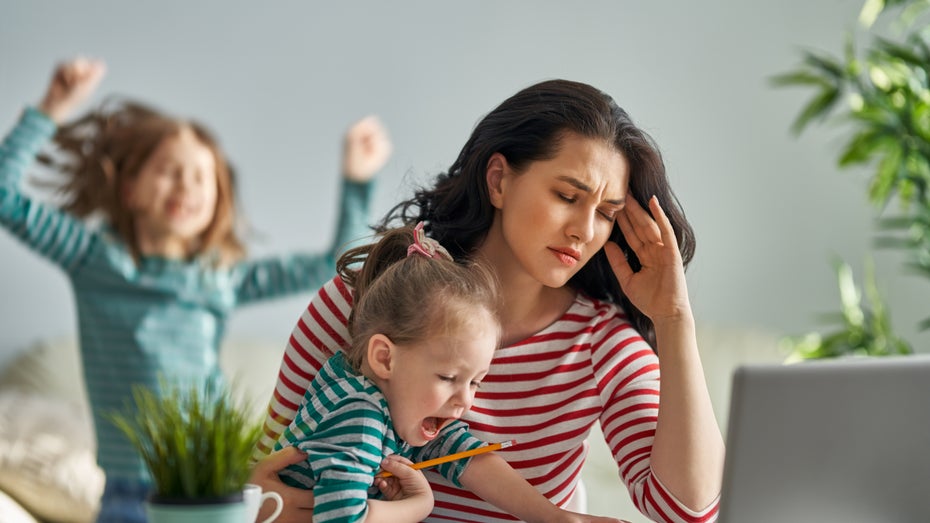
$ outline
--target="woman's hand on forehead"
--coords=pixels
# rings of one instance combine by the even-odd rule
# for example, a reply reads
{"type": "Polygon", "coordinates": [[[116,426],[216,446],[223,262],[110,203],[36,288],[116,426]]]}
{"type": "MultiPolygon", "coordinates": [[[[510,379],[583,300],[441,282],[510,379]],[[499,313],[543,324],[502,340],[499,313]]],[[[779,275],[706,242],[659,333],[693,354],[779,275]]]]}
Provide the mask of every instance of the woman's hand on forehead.
{"type": "Polygon", "coordinates": [[[690,308],[684,274],[684,269],[674,230],[655,196],[648,201],[652,216],[633,198],[628,198],[626,208],[617,216],[617,222],[627,242],[642,266],[639,271],[634,272],[621,249],[610,241],[605,246],[605,251],[622,290],[635,306],[655,322],[657,318],[674,316],[690,308]]]}

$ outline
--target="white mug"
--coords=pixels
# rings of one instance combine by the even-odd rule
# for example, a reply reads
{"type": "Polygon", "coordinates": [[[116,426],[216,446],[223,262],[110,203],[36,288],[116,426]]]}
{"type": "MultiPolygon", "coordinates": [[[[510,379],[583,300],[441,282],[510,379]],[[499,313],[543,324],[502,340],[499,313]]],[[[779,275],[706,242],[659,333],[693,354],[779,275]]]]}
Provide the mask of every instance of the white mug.
{"type": "Polygon", "coordinates": [[[270,523],[276,519],[282,511],[284,503],[282,498],[278,493],[271,491],[263,492],[261,486],[256,484],[245,484],[243,491],[243,495],[246,508],[246,522],[251,523],[256,522],[261,507],[267,499],[274,499],[276,506],[274,512],[267,518],[259,523],[270,523]]]}

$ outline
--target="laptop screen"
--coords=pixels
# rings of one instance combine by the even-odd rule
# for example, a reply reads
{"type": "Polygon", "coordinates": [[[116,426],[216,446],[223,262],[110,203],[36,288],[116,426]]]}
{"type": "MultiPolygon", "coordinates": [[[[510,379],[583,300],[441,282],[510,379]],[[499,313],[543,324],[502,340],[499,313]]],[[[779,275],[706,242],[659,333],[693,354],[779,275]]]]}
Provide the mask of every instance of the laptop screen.
{"type": "Polygon", "coordinates": [[[818,360],[789,365],[774,364],[743,366],[734,371],[727,434],[727,451],[719,519],[721,523],[841,522],[846,523],[930,522],[930,354],[897,357],[818,360]]]}

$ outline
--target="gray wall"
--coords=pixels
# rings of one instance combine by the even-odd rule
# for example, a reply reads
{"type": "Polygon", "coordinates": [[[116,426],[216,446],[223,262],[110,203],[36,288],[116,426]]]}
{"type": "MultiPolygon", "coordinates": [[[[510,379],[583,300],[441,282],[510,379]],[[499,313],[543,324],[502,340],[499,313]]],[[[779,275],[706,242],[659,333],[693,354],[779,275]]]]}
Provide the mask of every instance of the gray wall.
{"type": "MultiPolygon", "coordinates": [[[[697,319],[706,324],[758,328],[781,334],[805,332],[818,326],[817,314],[837,310],[837,294],[829,259],[838,254],[860,267],[873,233],[872,211],[864,200],[866,172],[838,172],[835,163],[841,134],[824,127],[795,140],[787,130],[807,92],[771,89],[766,79],[795,65],[802,46],[837,51],[860,6],[859,0],[709,1],[636,2],[632,1],[313,2],[163,1],[159,2],[0,0],[0,126],[10,128],[25,104],[37,102],[55,61],[80,53],[105,58],[110,69],[100,91],[127,94],[206,122],[219,134],[241,174],[241,199],[253,225],[264,235],[253,247],[255,254],[325,246],[334,217],[341,134],[349,122],[369,112],[379,113],[391,130],[396,152],[380,180],[376,211],[379,215],[408,192],[412,181],[425,179],[450,163],[479,117],[516,90],[542,79],[561,77],[589,82],[612,94],[661,145],[675,188],[698,233],[698,252],[688,276],[697,319]]],[[[0,234],[0,361],[39,338],[72,334],[76,326],[70,290],[63,275],[5,234],[0,234]]],[[[917,344],[927,345],[914,324],[928,314],[926,281],[901,273],[901,255],[878,253],[879,276],[901,331],[917,344]]],[[[243,309],[232,319],[231,335],[285,341],[309,295],[243,309]]]]}

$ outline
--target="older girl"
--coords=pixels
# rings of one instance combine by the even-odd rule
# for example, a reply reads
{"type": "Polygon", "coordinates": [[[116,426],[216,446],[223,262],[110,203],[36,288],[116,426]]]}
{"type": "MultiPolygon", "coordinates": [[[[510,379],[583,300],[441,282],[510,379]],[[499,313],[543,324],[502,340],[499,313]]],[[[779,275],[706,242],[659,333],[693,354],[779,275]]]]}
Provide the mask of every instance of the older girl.
{"type": "Polygon", "coordinates": [[[72,111],[93,92],[105,71],[101,62],[77,58],[58,67],[40,105],[25,109],[21,119],[0,146],[0,223],[29,247],[62,268],[73,286],[77,310],[83,368],[97,435],[98,461],[107,478],[99,521],[146,521],[141,507],[150,485],[142,459],[105,415],[122,407],[134,383],[157,389],[159,377],[198,382],[219,376],[218,353],[228,316],[240,305],[311,290],[325,282],[335,268],[336,249],[364,233],[371,192],[369,180],[386,158],[390,148],[380,129],[367,120],[348,134],[341,214],[333,244],[327,251],[256,260],[244,260],[244,245],[238,236],[233,173],[222,151],[207,129],[193,122],[168,116],[136,103],[115,103],[59,128],[72,111]],[[42,147],[52,138],[58,147],[45,160],[63,176],[64,205],[61,209],[36,200],[20,190],[21,178],[42,147]],[[103,218],[101,227],[85,221],[84,217],[103,218]]]}

